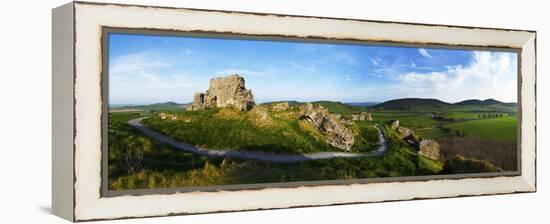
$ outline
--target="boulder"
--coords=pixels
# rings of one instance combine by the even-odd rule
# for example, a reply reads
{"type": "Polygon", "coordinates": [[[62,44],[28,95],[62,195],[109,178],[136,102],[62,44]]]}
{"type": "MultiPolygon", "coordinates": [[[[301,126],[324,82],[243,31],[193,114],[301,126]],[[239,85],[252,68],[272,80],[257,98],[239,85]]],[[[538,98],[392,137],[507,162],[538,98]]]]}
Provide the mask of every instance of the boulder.
{"type": "Polygon", "coordinates": [[[428,139],[424,139],[426,140],[421,140],[419,143],[419,154],[423,155],[429,158],[434,160],[438,160],[440,155],[440,147],[438,143],[436,141],[428,139]]]}
{"type": "Polygon", "coordinates": [[[299,107],[299,117],[304,120],[311,124],[318,129],[323,133],[327,135],[327,143],[330,145],[340,149],[348,150],[352,147],[355,142],[355,137],[352,131],[343,124],[333,115],[328,112],[328,110],[321,106],[315,107],[310,103],[307,103],[299,107]]]}

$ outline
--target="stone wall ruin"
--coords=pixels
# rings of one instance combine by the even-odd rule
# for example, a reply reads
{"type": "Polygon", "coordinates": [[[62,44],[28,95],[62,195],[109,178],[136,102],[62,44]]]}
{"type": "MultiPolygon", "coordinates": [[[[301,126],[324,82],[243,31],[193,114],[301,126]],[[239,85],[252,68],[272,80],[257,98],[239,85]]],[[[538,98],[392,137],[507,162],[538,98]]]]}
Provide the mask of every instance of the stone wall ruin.
{"type": "Polygon", "coordinates": [[[254,97],[251,90],[247,90],[245,87],[245,82],[244,78],[236,74],[225,77],[217,77],[211,79],[209,89],[204,93],[196,93],[192,104],[187,109],[193,111],[219,107],[232,107],[242,111],[249,111],[255,104],[254,97]]]}

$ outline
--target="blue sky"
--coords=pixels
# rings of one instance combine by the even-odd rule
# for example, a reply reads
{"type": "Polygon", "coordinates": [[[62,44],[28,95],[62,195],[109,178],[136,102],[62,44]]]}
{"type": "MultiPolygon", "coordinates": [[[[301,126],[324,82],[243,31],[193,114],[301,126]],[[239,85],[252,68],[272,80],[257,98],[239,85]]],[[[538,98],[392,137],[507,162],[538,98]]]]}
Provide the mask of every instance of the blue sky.
{"type": "Polygon", "coordinates": [[[252,90],[257,103],[286,100],[308,101],[325,100],[347,102],[381,102],[392,99],[409,97],[434,98],[450,102],[456,102],[468,99],[483,99],[492,98],[507,102],[516,102],[517,66],[517,53],[442,49],[312,43],[180,37],[121,34],[110,34],[109,75],[109,99],[111,104],[144,104],[171,101],[182,103],[191,102],[194,92],[203,92],[207,89],[210,78],[235,74],[245,77],[247,88],[252,90]]]}

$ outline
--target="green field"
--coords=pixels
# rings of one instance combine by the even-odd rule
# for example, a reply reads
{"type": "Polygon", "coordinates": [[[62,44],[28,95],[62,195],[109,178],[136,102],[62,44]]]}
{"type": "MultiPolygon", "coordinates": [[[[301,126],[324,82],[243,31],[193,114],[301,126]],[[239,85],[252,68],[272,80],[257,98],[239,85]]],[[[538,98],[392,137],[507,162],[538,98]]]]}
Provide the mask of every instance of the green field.
{"type": "Polygon", "coordinates": [[[513,111],[509,106],[503,111],[491,111],[501,106],[476,107],[469,105],[451,106],[445,105],[433,106],[425,105],[414,108],[418,111],[374,108],[347,105],[339,102],[320,101],[313,103],[323,106],[333,113],[348,119],[354,114],[365,112],[371,113],[374,121],[356,121],[347,125],[357,138],[351,152],[369,152],[378,148],[378,131],[372,125],[377,125],[385,131],[389,147],[388,152],[381,157],[349,158],[339,158],[282,164],[252,160],[204,157],[180,150],[146,137],[127,123],[130,119],[147,116],[141,123],[183,142],[214,149],[228,149],[297,154],[341,150],[326,144],[326,136],[304,121],[296,118],[298,102],[289,103],[292,107],[285,111],[270,111],[267,119],[261,117],[254,110],[245,112],[227,108],[218,108],[201,111],[185,111],[180,104],[154,104],[139,108],[142,112],[125,112],[109,113],[109,147],[108,162],[109,188],[113,190],[129,189],[173,188],[178,187],[324,180],[430,175],[456,173],[495,172],[504,167],[508,170],[515,170],[515,146],[517,131],[517,117],[506,111],[513,111]],[[420,155],[400,138],[389,126],[391,120],[400,120],[401,126],[415,130],[415,136],[425,139],[434,139],[441,144],[441,160],[435,161],[420,155]],[[158,118],[160,112],[176,115],[176,120],[158,118]],[[504,114],[499,118],[481,118],[490,114],[504,114]]]}
{"type": "Polygon", "coordinates": [[[472,136],[496,140],[502,141],[513,142],[517,141],[517,116],[505,116],[500,118],[486,119],[475,120],[456,123],[450,124],[445,126],[454,130],[459,130],[463,132],[468,136],[472,136]]]}
{"type": "Polygon", "coordinates": [[[432,127],[434,128],[419,129],[415,131],[415,133],[423,138],[432,139],[441,139],[448,138],[450,137],[450,133],[439,127],[432,127]]]}

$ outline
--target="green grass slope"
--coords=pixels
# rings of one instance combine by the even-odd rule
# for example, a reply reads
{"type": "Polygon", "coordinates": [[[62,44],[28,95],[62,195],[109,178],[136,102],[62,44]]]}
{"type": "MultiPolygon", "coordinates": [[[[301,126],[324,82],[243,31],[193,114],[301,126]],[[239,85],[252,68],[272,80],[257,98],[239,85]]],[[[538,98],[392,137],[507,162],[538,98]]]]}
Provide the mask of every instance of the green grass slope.
{"type": "Polygon", "coordinates": [[[498,118],[473,120],[449,124],[444,126],[454,130],[458,130],[465,133],[466,136],[472,136],[502,141],[513,142],[517,142],[517,116],[506,116],[498,118]]]}
{"type": "MultiPolygon", "coordinates": [[[[109,122],[108,185],[110,190],[147,189],[238,184],[269,183],[296,181],[310,181],[386,177],[431,175],[438,174],[443,168],[443,164],[437,161],[431,160],[419,155],[396,137],[390,130],[386,130],[388,134],[389,151],[381,157],[351,158],[340,158],[285,164],[264,162],[252,160],[209,158],[195,155],[158,142],[145,136],[127,124],[128,120],[145,115],[141,113],[109,113],[109,122]]],[[[367,127],[361,127],[366,129],[363,133],[365,138],[371,141],[375,140],[375,130],[367,127]]],[[[220,113],[213,110],[208,113],[220,113]]],[[[225,113],[226,118],[231,116],[225,113]]],[[[283,116],[284,112],[277,115],[283,116]]]]}
{"type": "MultiPolygon", "coordinates": [[[[142,123],[149,127],[181,141],[195,145],[215,149],[228,149],[258,151],[274,153],[311,153],[323,151],[343,151],[326,143],[326,136],[310,124],[296,117],[297,109],[293,108],[283,112],[268,112],[270,116],[263,121],[254,109],[250,111],[240,111],[229,108],[215,108],[204,111],[192,111],[170,112],[179,118],[175,120],[163,120],[156,116],[146,119],[142,123]]],[[[357,141],[351,151],[360,152],[368,151],[373,149],[371,142],[357,141]]],[[[357,127],[349,127],[355,130],[358,137],[362,135],[369,136],[373,132],[357,127]]]]}

